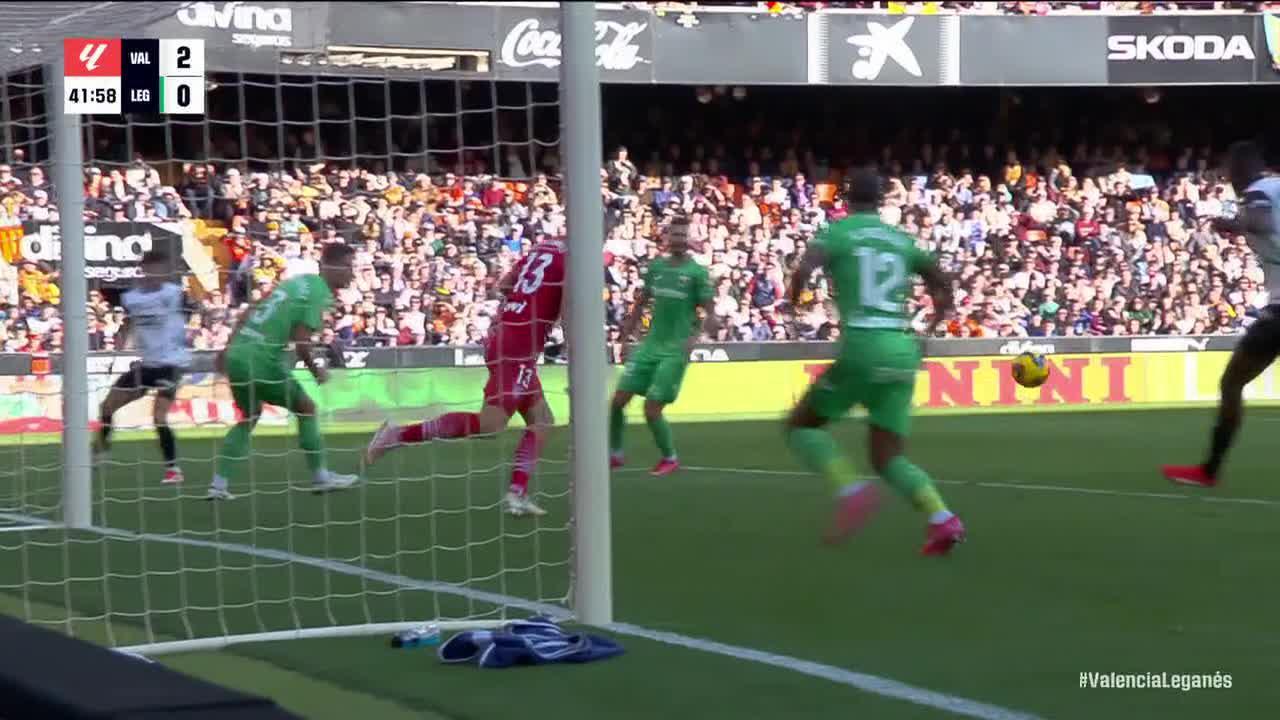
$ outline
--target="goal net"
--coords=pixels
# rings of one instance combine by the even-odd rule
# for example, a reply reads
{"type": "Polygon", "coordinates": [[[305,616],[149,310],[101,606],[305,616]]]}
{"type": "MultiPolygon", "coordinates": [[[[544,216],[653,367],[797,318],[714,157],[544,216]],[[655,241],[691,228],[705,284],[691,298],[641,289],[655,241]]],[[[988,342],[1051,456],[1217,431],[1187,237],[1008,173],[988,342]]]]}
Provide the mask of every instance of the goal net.
{"type": "MultiPolygon", "coordinates": [[[[551,431],[529,489],[545,517],[511,517],[502,511],[521,419],[495,437],[448,440],[402,448],[367,468],[362,453],[380,421],[416,422],[450,411],[480,411],[486,376],[480,344],[497,316],[496,282],[538,237],[563,231],[557,85],[433,79],[424,67],[371,70],[360,57],[296,62],[279,75],[210,72],[205,116],[84,117],[85,248],[89,289],[89,417],[63,417],[59,286],[79,279],[61,276],[56,192],[51,192],[53,102],[42,69],[8,75],[1,86],[5,160],[20,182],[3,212],[5,341],[0,394],[0,611],[117,647],[215,646],[236,640],[380,631],[422,622],[479,623],[567,610],[573,549],[568,430],[551,431]],[[360,485],[343,492],[314,494],[295,425],[283,408],[266,407],[241,470],[230,479],[234,501],[205,501],[223,435],[242,416],[213,361],[247,304],[262,298],[284,279],[316,271],[320,249],[332,241],[356,247],[356,281],[339,292],[318,337],[332,379],[319,386],[298,366],[291,372],[317,404],[330,470],[360,475],[360,485]],[[92,526],[64,528],[60,434],[65,423],[87,422],[96,434],[100,407],[115,381],[140,357],[132,337],[121,339],[121,294],[140,278],[140,254],[150,248],[168,252],[194,306],[186,325],[192,360],[168,415],[185,483],[169,485],[153,426],[153,395],[115,413],[112,451],[92,464],[92,526]]],[[[567,366],[560,363],[555,330],[540,379],[555,418],[568,420],[567,366]]]]}

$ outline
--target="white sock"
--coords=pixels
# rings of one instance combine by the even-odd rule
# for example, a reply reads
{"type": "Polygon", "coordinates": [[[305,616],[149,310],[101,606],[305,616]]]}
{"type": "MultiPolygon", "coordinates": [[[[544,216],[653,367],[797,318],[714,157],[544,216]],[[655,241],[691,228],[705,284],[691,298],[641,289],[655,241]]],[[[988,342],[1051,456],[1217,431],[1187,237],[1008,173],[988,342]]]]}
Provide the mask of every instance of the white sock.
{"type": "Polygon", "coordinates": [[[214,489],[226,491],[229,483],[227,479],[215,473],[212,480],[211,485],[214,489]]]}
{"type": "Polygon", "coordinates": [[[325,468],[321,468],[315,472],[313,480],[315,484],[321,484],[325,482],[329,479],[329,471],[325,468]]]}
{"type": "Polygon", "coordinates": [[[929,524],[940,524],[946,522],[954,516],[952,512],[945,510],[932,513],[929,518],[929,524]]]}

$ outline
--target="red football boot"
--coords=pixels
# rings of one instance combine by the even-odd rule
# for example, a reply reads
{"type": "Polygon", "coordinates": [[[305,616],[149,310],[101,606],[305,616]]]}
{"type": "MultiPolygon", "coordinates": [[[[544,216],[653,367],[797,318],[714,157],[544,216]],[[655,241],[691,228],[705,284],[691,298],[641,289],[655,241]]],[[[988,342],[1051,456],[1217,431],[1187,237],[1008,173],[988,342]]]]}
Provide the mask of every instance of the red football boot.
{"type": "Polygon", "coordinates": [[[958,517],[954,515],[942,523],[930,523],[927,528],[927,540],[920,553],[927,556],[948,554],[954,546],[964,541],[965,537],[965,527],[958,517]]]}
{"type": "Polygon", "coordinates": [[[609,463],[610,469],[619,469],[625,466],[625,462],[623,454],[611,454],[610,456],[609,463]]]}
{"type": "Polygon", "coordinates": [[[823,542],[832,545],[843,542],[865,525],[880,507],[880,491],[873,482],[865,482],[838,498],[837,508],[827,529],[823,535],[823,542]]]}
{"type": "Polygon", "coordinates": [[[1208,474],[1203,465],[1190,465],[1184,466],[1166,465],[1161,468],[1162,475],[1167,479],[1175,483],[1204,487],[1214,487],[1218,484],[1217,478],[1208,474]]]}
{"type": "Polygon", "coordinates": [[[678,459],[672,458],[668,459],[664,458],[650,471],[650,475],[656,477],[662,477],[670,474],[681,468],[678,459]]]}

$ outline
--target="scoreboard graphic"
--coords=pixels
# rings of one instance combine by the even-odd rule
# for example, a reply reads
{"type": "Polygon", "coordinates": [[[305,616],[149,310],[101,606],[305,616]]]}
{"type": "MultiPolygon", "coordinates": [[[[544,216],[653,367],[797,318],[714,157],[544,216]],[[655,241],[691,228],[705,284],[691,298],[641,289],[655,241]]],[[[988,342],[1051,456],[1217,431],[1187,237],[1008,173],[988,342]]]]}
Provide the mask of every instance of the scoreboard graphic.
{"type": "Polygon", "coordinates": [[[200,115],[205,113],[204,39],[69,38],[64,40],[64,114],[167,114],[200,115]]]}

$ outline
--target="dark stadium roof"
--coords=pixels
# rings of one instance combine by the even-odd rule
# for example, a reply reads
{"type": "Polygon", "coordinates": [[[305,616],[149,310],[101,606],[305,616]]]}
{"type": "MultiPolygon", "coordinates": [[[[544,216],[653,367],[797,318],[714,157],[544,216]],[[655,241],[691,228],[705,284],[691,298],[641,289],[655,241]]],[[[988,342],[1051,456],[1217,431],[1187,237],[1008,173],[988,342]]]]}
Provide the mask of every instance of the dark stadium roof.
{"type": "Polygon", "coordinates": [[[123,37],[140,30],[159,20],[172,16],[189,2],[32,2],[0,2],[0,72],[8,73],[51,62],[61,50],[61,39],[68,37],[123,37]]]}

